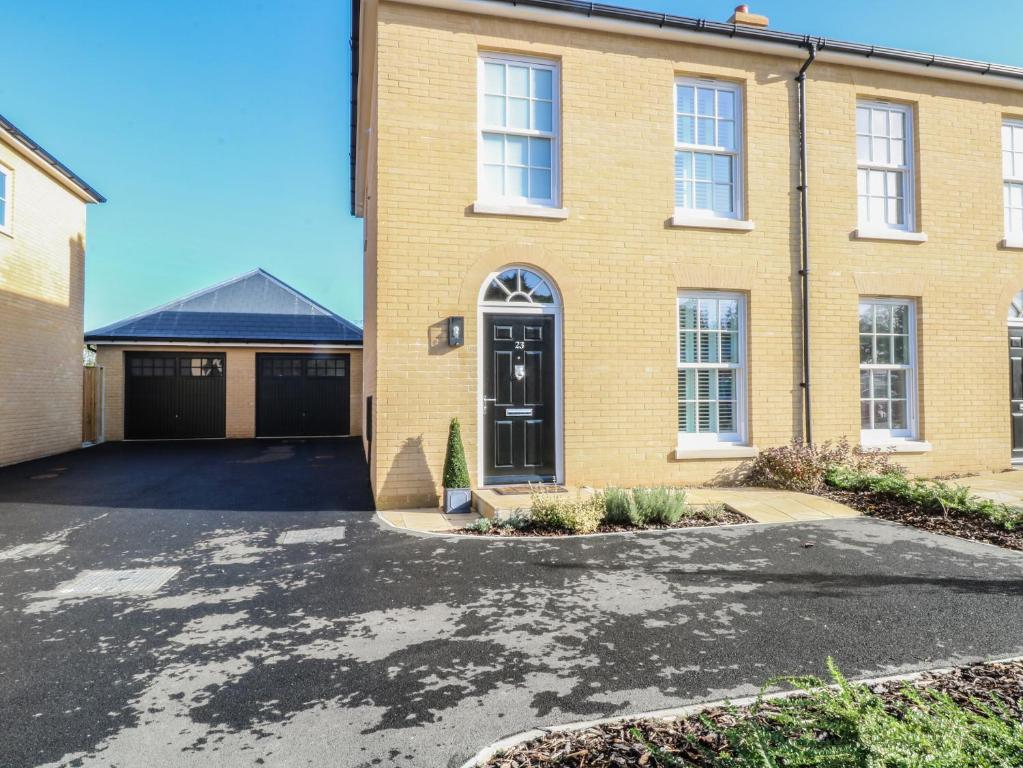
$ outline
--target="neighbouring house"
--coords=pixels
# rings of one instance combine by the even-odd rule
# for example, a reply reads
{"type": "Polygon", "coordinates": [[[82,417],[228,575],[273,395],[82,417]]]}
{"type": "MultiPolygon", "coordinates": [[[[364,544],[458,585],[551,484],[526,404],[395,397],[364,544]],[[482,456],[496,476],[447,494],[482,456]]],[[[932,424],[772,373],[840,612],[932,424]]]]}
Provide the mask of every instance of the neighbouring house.
{"type": "Polygon", "coordinates": [[[705,483],[733,477],[759,449],[809,437],[818,442],[846,437],[871,448],[892,448],[913,472],[932,474],[1007,468],[1023,451],[1023,69],[776,32],[742,6],[727,24],[567,0],[355,0],[354,13],[353,213],[365,219],[365,363],[363,388],[373,429],[367,446],[373,489],[381,507],[436,503],[448,421],[460,417],[473,481],[479,486],[528,481],[582,484],[705,483]],[[806,183],[801,183],[801,94],[805,99],[806,183]]]}
{"type": "Polygon", "coordinates": [[[359,435],[362,422],[361,367],[362,330],[263,270],[259,269],[156,308],[85,334],[86,344],[96,349],[96,364],[104,369],[103,418],[106,440],[283,437],[359,435]]]}
{"type": "Polygon", "coordinates": [[[106,201],[103,196],[5,118],[0,115],[0,378],[0,466],[78,448],[82,443],[82,412],[83,390],[82,353],[86,219],[87,205],[106,201]]]}

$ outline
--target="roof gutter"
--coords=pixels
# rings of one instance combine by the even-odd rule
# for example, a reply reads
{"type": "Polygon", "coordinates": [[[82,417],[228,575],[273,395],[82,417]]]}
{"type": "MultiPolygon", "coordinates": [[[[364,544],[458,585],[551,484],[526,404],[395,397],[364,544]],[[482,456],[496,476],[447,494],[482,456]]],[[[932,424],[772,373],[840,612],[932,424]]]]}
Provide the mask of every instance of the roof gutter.
{"type": "Polygon", "coordinates": [[[802,59],[811,39],[815,41],[819,50],[818,61],[851,65],[1023,90],[1023,68],[891,48],[846,42],[735,24],[638,10],[576,0],[400,0],[405,3],[477,14],[501,16],[676,40],[753,51],[802,59]]]}
{"type": "Polygon", "coordinates": [[[208,338],[176,339],[155,338],[142,336],[93,336],[87,335],[84,340],[87,345],[160,345],[193,346],[211,344],[227,347],[237,346],[242,347],[262,346],[285,347],[317,347],[362,348],[363,339],[348,341],[342,340],[326,340],[320,341],[288,339],[245,339],[212,337],[208,338]]]}
{"type": "Polygon", "coordinates": [[[351,59],[350,127],[350,209],[353,216],[357,215],[356,210],[356,176],[358,141],[358,97],[359,81],[360,31],[361,0],[352,0],[351,35],[350,39],[351,59]]]}
{"type": "Polygon", "coordinates": [[[2,115],[0,115],[0,127],[21,145],[34,155],[53,172],[69,182],[88,198],[89,202],[100,203],[106,202],[106,198],[22,131],[15,125],[2,115]]]}

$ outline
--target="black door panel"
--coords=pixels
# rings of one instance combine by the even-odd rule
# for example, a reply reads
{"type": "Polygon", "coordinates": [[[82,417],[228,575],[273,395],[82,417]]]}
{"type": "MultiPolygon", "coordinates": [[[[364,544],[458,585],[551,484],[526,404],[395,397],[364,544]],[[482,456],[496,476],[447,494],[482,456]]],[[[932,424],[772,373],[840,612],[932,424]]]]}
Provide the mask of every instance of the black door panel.
{"type": "Polygon", "coordinates": [[[125,394],[124,417],[126,439],[165,439],[224,438],[226,433],[226,363],[224,354],[139,352],[125,354],[125,394]]]}
{"type": "Polygon", "coordinates": [[[1011,457],[1015,461],[1023,460],[1023,328],[1010,328],[1008,333],[1009,337],[1010,381],[1010,416],[1012,447],[1011,457]]]}
{"type": "Polygon", "coordinates": [[[547,315],[489,315],[485,316],[482,332],[486,364],[484,374],[484,471],[486,483],[553,482],[556,474],[555,440],[554,353],[553,338],[554,318],[547,315]]]}
{"type": "Polygon", "coordinates": [[[257,359],[257,437],[329,436],[350,434],[350,377],[349,354],[326,355],[258,354],[257,359]]]}

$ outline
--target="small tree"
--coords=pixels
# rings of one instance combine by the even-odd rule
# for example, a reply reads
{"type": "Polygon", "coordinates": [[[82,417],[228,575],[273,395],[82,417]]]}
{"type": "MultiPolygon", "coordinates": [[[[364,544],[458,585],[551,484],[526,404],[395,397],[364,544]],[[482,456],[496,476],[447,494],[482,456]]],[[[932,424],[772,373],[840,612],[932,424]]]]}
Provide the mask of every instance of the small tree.
{"type": "Polygon", "coordinates": [[[453,418],[450,425],[446,453],[443,471],[443,487],[451,489],[470,488],[470,482],[460,430],[460,425],[457,418],[453,418]]]}

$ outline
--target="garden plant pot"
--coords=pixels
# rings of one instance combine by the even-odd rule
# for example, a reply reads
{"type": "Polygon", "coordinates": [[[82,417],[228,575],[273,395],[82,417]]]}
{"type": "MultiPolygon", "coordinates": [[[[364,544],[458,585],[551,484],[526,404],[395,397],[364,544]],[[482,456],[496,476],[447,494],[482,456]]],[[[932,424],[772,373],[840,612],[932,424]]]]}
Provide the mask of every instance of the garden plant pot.
{"type": "Polygon", "coordinates": [[[450,514],[465,513],[471,512],[471,490],[467,488],[457,488],[455,489],[445,488],[445,512],[450,514]]]}

